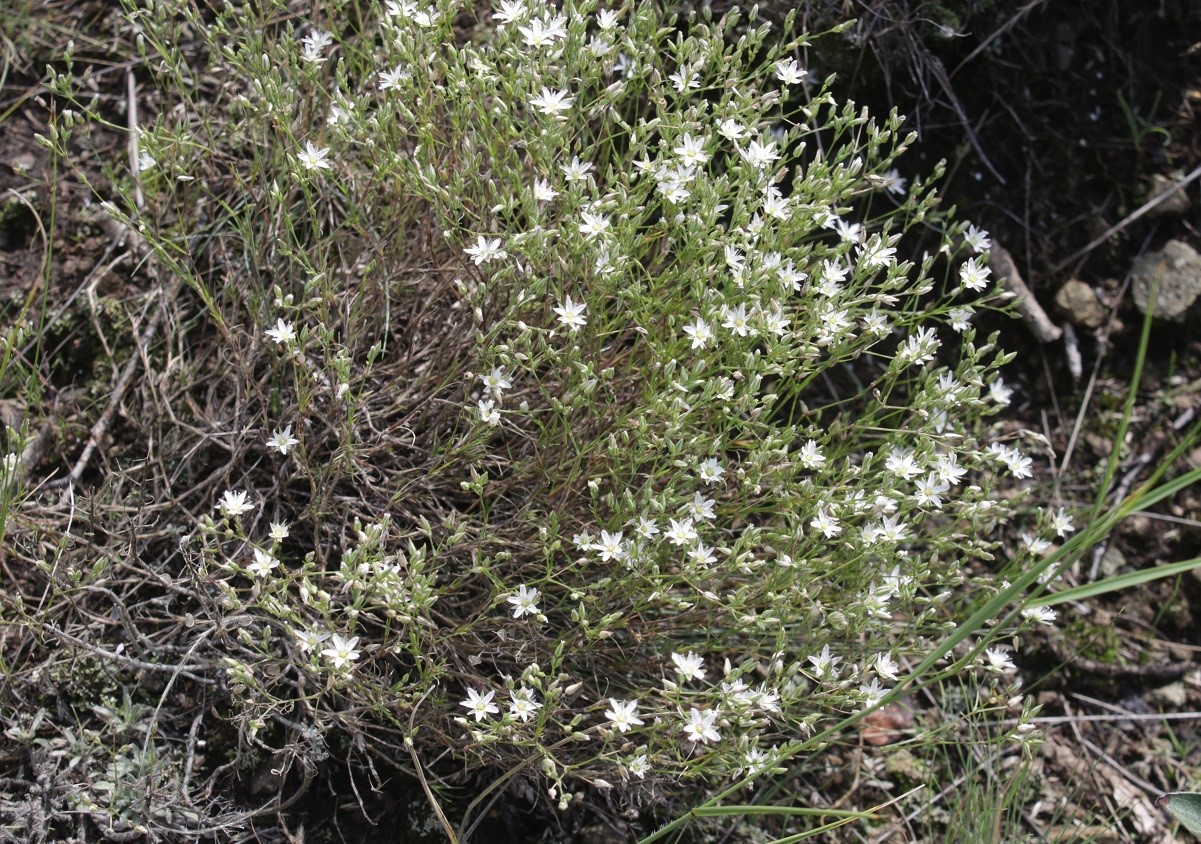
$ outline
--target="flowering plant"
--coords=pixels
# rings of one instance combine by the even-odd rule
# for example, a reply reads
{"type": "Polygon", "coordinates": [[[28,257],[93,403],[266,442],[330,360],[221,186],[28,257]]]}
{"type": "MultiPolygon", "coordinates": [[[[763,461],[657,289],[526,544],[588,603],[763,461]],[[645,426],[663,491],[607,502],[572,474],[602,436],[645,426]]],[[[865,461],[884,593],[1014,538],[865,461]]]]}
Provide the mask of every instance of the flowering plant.
{"type": "MultiPolygon", "coordinates": [[[[806,39],[737,13],[667,21],[653,3],[603,9],[590,0],[555,5],[509,0],[483,11],[449,1],[369,4],[369,15],[331,3],[324,18],[281,23],[241,7],[205,21],[192,3],[152,1],[129,14],[170,91],[196,74],[216,89],[159,116],[138,137],[149,163],[137,175],[150,201],[111,212],[137,225],[208,315],[210,356],[192,362],[222,386],[171,440],[184,455],[195,432],[254,431],[220,474],[226,485],[182,484],[209,513],[183,542],[182,572],[196,601],[195,653],[220,664],[242,740],[307,759],[319,737],[352,735],[355,753],[410,760],[418,773],[449,751],[470,769],[496,768],[566,807],[581,790],[685,779],[704,784],[768,772],[796,753],[817,730],[878,705],[964,605],[994,588],[973,564],[993,558],[989,530],[1010,512],[997,483],[1030,476],[1031,459],[1013,442],[990,441],[983,421],[1012,397],[996,371],[1006,357],[972,327],[976,310],[997,302],[984,260],[988,235],[940,217],[927,181],[903,179],[893,164],[910,142],[895,114],[881,121],[836,96],[804,66],[806,39]],[[173,250],[170,233],[181,227],[213,230],[208,260],[173,250]],[[186,34],[205,43],[207,68],[192,68],[177,46],[186,34]],[[917,263],[900,259],[907,234],[934,247],[917,263]],[[219,119],[230,131],[212,136],[193,130],[219,119]]],[[[1004,650],[971,657],[981,676],[1013,672],[1004,650]]]]}

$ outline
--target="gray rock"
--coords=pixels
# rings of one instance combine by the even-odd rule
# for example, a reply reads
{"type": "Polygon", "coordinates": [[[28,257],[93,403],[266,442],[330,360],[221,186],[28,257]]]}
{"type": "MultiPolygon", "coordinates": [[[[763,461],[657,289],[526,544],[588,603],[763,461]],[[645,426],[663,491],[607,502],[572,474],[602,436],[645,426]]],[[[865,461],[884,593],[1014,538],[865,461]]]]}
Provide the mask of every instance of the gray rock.
{"type": "MultiPolygon", "coordinates": [[[[1160,203],[1147,211],[1146,216],[1153,219],[1163,217],[1184,215],[1189,209],[1189,198],[1183,189],[1178,189],[1160,203]]],[[[1147,187],[1146,198],[1150,199],[1170,189],[1176,184],[1178,180],[1156,173],[1149,178],[1147,187]]]]}
{"type": "Polygon", "coordinates": [[[1058,290],[1055,299],[1056,304],[1062,314],[1075,325],[1093,329],[1099,328],[1104,322],[1109,310],[1098,299],[1092,288],[1088,284],[1076,279],[1071,279],[1058,290]]]}
{"type": "Polygon", "coordinates": [[[1191,309],[1201,293],[1201,256],[1191,247],[1183,242],[1171,240],[1160,251],[1148,253],[1136,259],[1132,269],[1132,284],[1134,301],[1141,312],[1146,313],[1153,285],[1158,278],[1159,286],[1153,316],[1175,322],[1185,322],[1191,309]]]}

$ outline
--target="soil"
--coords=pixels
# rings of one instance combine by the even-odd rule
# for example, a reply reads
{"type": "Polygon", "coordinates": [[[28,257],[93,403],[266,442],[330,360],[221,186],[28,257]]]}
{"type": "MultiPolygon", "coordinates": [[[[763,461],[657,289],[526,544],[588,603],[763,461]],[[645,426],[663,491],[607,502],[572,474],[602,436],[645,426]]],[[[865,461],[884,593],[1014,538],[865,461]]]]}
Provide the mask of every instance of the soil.
{"type": "MultiPolygon", "coordinates": [[[[1140,207],[1152,176],[1180,177],[1201,163],[1201,4],[1184,0],[1100,0],[1088,3],[1036,0],[1030,3],[993,3],[963,21],[964,30],[948,38],[923,16],[899,13],[906,3],[862,2],[864,42],[855,46],[834,36],[813,49],[812,62],[821,71],[839,70],[841,92],[881,113],[893,107],[908,114],[921,139],[901,164],[912,176],[944,158],[950,165],[941,193],[1011,252],[1027,283],[1054,317],[1054,293],[1071,278],[1100,291],[1110,314],[1099,329],[1077,328],[1085,375],[1073,378],[1063,344],[1039,345],[1019,323],[996,321],[1004,347],[1021,352],[1005,377],[1019,388],[1007,425],[1042,433],[1058,458],[1043,461],[1042,485],[1072,507],[1091,503],[1129,390],[1142,319],[1125,289],[1132,258],[1175,237],[1201,249],[1198,187],[1190,186],[1188,207],[1176,215],[1137,219],[1097,247],[1071,257],[1140,207]]],[[[1066,840],[1075,819],[1109,819],[1112,827],[1094,830],[1098,841],[1166,840],[1169,819],[1151,802],[1155,793],[1182,789],[1201,766],[1201,717],[1164,721],[1150,715],[1201,713],[1201,578],[1183,575],[1062,609],[1060,629],[1020,654],[1023,679],[1043,705],[1047,739],[1038,787],[1044,799],[1031,803],[1028,821],[1044,840],[1066,840]]],[[[56,407],[57,427],[36,471],[43,477],[62,477],[78,454],[111,380],[116,338],[108,336],[105,308],[134,309],[145,285],[137,274],[110,275],[104,269],[124,248],[99,227],[78,172],[58,173],[33,135],[47,132],[45,100],[37,70],[55,53],[44,44],[15,65],[0,89],[0,114],[11,110],[0,137],[0,311],[8,315],[36,297],[48,302],[43,393],[56,407]],[[43,264],[46,237],[53,237],[49,266],[43,264]]],[[[1201,404],[1201,336],[1196,325],[1156,325],[1119,476],[1143,453],[1151,462],[1131,479],[1136,487],[1183,434],[1172,423],[1201,404]]],[[[1096,562],[1102,576],[1201,556],[1201,493],[1186,492],[1123,524],[1096,562]]],[[[100,3],[46,5],[59,27],[92,35],[81,42],[100,68],[114,57],[103,52],[111,8],[100,3]]],[[[312,796],[304,825],[312,829],[338,824],[345,840],[380,835],[355,807],[326,793],[312,796]]],[[[408,786],[376,807],[395,841],[440,840],[419,837],[421,791],[408,786]]],[[[501,809],[478,840],[533,840],[530,815],[501,809]]],[[[77,165],[92,178],[103,179],[101,156],[125,154],[116,138],[106,150],[81,150],[77,165]]],[[[611,828],[583,823],[578,840],[623,841],[611,828]]],[[[137,445],[122,441],[119,422],[102,451],[113,461],[137,445]]],[[[101,94],[118,98],[122,81],[112,73],[100,83],[101,94]]],[[[1168,474],[1201,465],[1201,453],[1183,456],[1168,474]]],[[[25,411],[4,399],[5,422],[25,411]]],[[[899,826],[888,840],[910,840],[899,826]]]]}

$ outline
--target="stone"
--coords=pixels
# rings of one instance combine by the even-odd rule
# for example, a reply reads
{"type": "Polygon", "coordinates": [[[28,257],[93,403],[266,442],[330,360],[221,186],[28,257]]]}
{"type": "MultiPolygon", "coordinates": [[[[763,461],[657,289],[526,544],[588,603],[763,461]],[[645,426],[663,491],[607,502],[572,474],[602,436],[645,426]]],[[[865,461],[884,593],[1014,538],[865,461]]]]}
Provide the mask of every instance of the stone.
{"type": "Polygon", "coordinates": [[[1184,708],[1188,700],[1187,691],[1183,682],[1176,682],[1150,691],[1144,695],[1145,700],[1153,706],[1157,706],[1164,710],[1178,711],[1184,708]]]}
{"type": "Polygon", "coordinates": [[[1060,288],[1055,297],[1055,302],[1062,315],[1076,325],[1091,329],[1099,328],[1104,322],[1109,311],[1098,299],[1092,288],[1087,284],[1077,279],[1070,279],[1060,288]]]}
{"type": "Polygon", "coordinates": [[[1201,256],[1190,246],[1180,241],[1170,240],[1161,251],[1148,253],[1135,259],[1132,269],[1132,288],[1134,300],[1140,311],[1146,314],[1152,288],[1158,278],[1159,286],[1153,316],[1173,322],[1182,323],[1186,321],[1192,308],[1201,292],[1201,256]]]}
{"type": "MultiPolygon", "coordinates": [[[[1151,219],[1170,216],[1180,216],[1186,214],[1190,205],[1189,199],[1183,188],[1179,188],[1157,205],[1147,211],[1146,216],[1151,219]]],[[[1178,180],[1159,174],[1154,174],[1149,178],[1147,186],[1146,199],[1151,199],[1170,189],[1176,184],[1178,180]]]]}

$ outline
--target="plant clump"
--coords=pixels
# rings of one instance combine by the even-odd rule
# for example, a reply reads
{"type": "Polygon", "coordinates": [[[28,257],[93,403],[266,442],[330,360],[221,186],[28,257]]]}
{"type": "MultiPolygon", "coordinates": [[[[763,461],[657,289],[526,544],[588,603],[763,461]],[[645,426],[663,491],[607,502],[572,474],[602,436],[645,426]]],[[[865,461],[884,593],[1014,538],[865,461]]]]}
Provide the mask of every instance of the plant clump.
{"type": "MultiPolygon", "coordinates": [[[[445,784],[481,776],[484,798],[508,787],[564,809],[585,792],[614,790],[637,802],[659,784],[690,782],[698,791],[778,770],[887,697],[968,607],[993,594],[991,529],[1012,512],[1000,489],[1032,474],[1021,444],[990,437],[985,420],[1010,401],[994,339],[977,337],[974,314],[999,302],[986,265],[987,233],[943,216],[926,182],[901,178],[895,161],[911,141],[896,114],[879,121],[806,72],[802,37],[746,15],[666,17],[652,4],[501,2],[490,10],[449,2],[327,3],[310,18],[231,5],[211,16],[190,3],[147,0],[127,16],[163,100],[137,136],[141,158],[107,213],[141,235],[174,306],[188,313],[154,388],[140,394],[150,465],[170,467],[138,493],[158,505],[152,540],[39,584],[72,606],[42,619],[128,671],[145,664],[166,669],[149,705],[205,693],[185,762],[173,763],[175,796],[243,774],[259,760],[305,784],[331,754],[369,771],[386,762],[445,784]],[[158,631],[154,640],[88,624],[88,607],[115,600],[131,623],[158,631]],[[237,738],[230,756],[193,771],[197,734],[225,729],[237,738]],[[917,263],[902,258],[904,237],[933,246],[917,263]]],[[[944,669],[1006,684],[1015,670],[1006,650],[979,646],[944,669]]],[[[158,740],[151,730],[112,764],[147,767],[158,740]]],[[[64,73],[52,85],[90,116],[76,80],[64,73]]],[[[62,155],[83,119],[45,140],[62,155]]],[[[96,499],[134,494],[112,481],[96,499]]],[[[14,542],[36,542],[13,516],[14,542]]],[[[194,800],[196,813],[237,813],[194,800]]]]}

